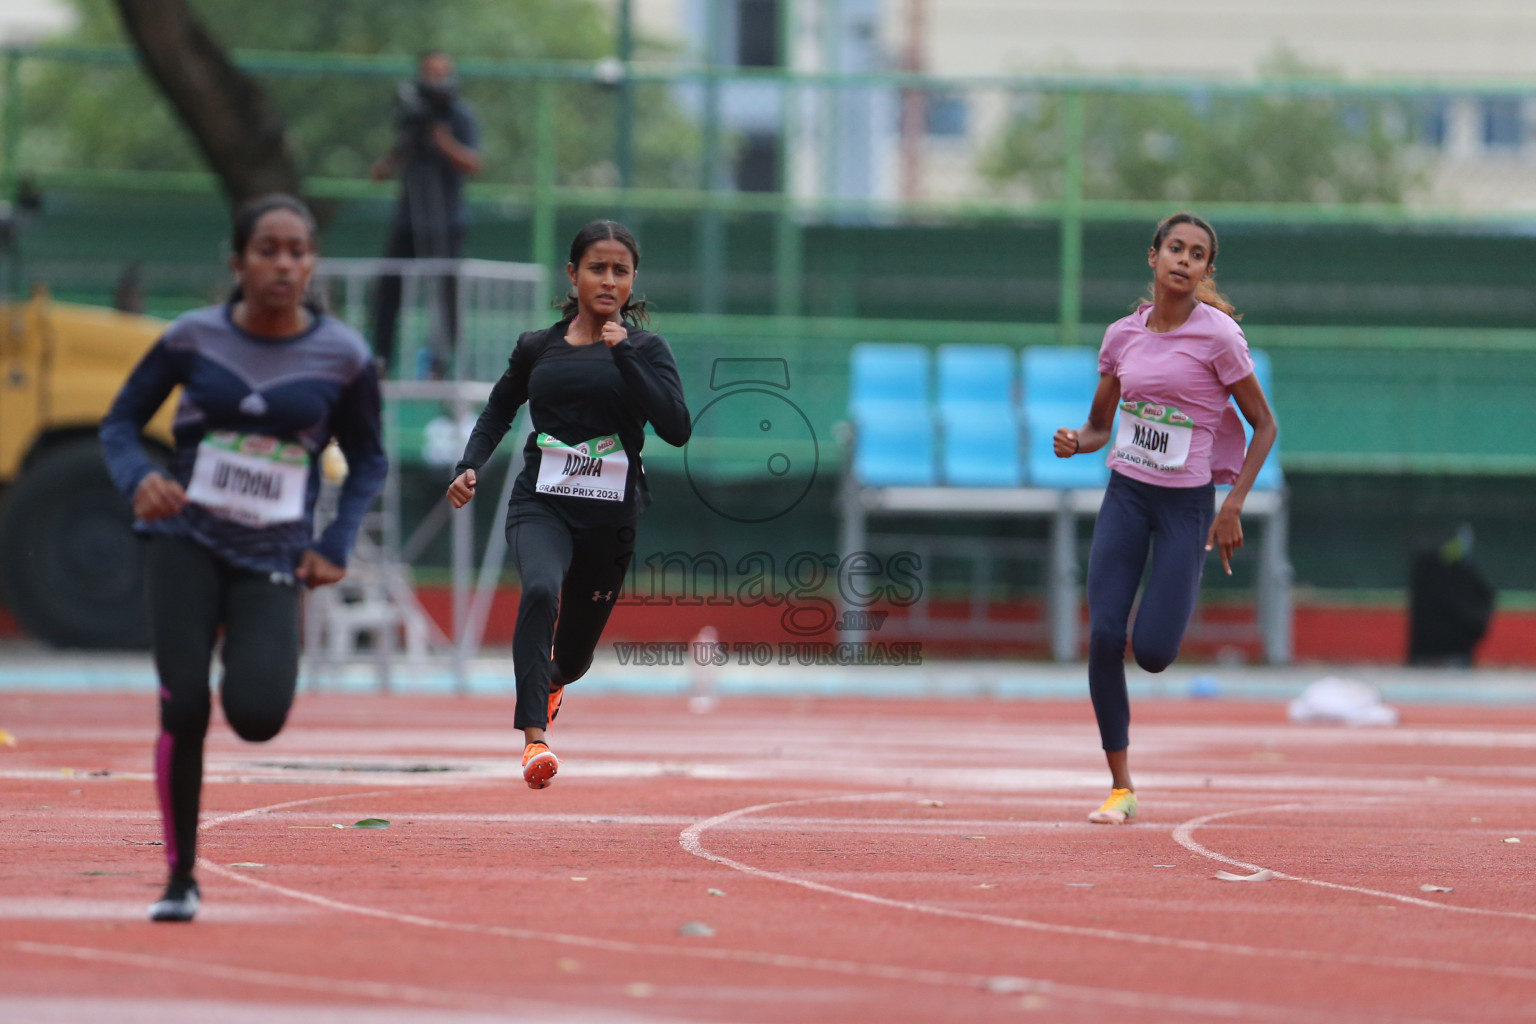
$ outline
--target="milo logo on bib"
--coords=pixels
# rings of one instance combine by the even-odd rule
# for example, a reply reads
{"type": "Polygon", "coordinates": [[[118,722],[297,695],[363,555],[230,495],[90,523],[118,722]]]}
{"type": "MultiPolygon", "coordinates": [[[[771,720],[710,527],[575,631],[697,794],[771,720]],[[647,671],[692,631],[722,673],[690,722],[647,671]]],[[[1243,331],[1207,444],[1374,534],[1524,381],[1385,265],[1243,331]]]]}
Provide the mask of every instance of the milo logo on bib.
{"type": "Polygon", "coordinates": [[[536,489],[539,493],[611,501],[623,501],[628,472],[628,458],[618,437],[614,434],[568,446],[547,434],[540,433],[536,438],[540,452],[540,463],[536,489]]]}
{"type": "Polygon", "coordinates": [[[1193,421],[1188,415],[1171,406],[1153,402],[1123,401],[1120,405],[1121,413],[1113,455],[1125,462],[1161,471],[1173,472],[1185,468],[1193,437],[1193,421]]]}

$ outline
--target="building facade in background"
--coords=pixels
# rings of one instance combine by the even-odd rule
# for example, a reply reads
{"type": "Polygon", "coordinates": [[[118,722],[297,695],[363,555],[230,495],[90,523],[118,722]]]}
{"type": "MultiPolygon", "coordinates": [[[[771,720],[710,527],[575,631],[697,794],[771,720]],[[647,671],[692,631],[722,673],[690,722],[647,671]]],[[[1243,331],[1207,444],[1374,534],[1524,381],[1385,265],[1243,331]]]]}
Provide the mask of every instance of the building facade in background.
{"type": "Polygon", "coordinates": [[[74,25],[76,19],[73,9],[63,0],[0,0],[0,44],[13,44],[33,42],[64,32],[74,25]]]}
{"type": "MultiPolygon", "coordinates": [[[[1351,81],[1400,82],[1417,90],[1387,111],[1386,131],[1409,153],[1415,181],[1404,196],[1414,204],[1481,210],[1536,206],[1527,178],[1536,165],[1536,5],[1524,0],[1375,0],[1371,3],[1149,0],[630,0],[637,23],[655,37],[684,39],[690,58],[701,61],[711,51],[719,64],[787,66],[801,72],[914,70],[948,78],[1065,73],[1191,79],[1252,80],[1284,68],[1351,81]]],[[[723,176],[739,189],[763,189],[787,174],[789,189],[804,197],[911,199],[985,198],[996,192],[997,182],[982,171],[1012,119],[1036,101],[1011,90],[980,87],[911,91],[872,87],[840,89],[835,97],[809,89],[788,103],[771,88],[736,85],[721,100],[737,168],[723,176]],[[788,108],[790,154],[777,151],[788,108]]]]}

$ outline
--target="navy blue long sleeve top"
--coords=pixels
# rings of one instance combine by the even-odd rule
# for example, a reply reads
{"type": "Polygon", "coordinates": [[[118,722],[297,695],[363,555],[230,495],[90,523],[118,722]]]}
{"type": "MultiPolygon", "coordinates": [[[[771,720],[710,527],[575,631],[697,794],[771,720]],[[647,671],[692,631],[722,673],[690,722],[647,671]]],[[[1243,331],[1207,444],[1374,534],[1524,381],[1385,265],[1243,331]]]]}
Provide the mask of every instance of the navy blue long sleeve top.
{"type": "Polygon", "coordinates": [[[174,451],[166,473],[188,489],[198,458],[219,455],[204,442],[286,453],[290,462],[305,463],[302,504],[297,518],[262,524],[190,501],[177,516],[134,523],[139,532],[192,538],[228,564],[256,572],[292,574],[304,550],[311,547],[332,563],[344,567],[363,518],[383,484],[389,466],[381,443],[379,382],[368,345],[352,328],[319,312],[307,330],[289,338],[267,338],[246,333],[233,322],[230,304],[194,310],[175,320],[132,371],[100,427],[100,437],[110,476],[129,503],[146,474],[160,471],[144,452],[142,430],[177,385],[183,388],[173,424],[174,451]],[[349,465],[335,520],[315,539],[313,514],[320,483],[320,453],[335,437],[349,465]]]}

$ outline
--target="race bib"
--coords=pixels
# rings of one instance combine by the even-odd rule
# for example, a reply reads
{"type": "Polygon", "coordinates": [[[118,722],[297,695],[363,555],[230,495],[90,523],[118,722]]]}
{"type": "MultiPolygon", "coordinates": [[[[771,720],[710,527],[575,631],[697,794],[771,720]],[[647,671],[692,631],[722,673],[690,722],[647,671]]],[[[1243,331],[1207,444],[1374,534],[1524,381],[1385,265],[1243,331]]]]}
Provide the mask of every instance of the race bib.
{"type": "Polygon", "coordinates": [[[569,446],[542,432],[536,439],[540,451],[540,465],[536,488],[539,493],[611,501],[624,501],[628,469],[628,458],[617,435],[606,436],[569,446]]]}
{"type": "Polygon", "coordinates": [[[1113,455],[1126,462],[1160,471],[1174,472],[1185,467],[1193,438],[1193,423],[1190,417],[1171,406],[1150,402],[1123,401],[1120,405],[1121,412],[1113,455]]]}
{"type": "Polygon", "coordinates": [[[222,431],[209,434],[199,445],[187,494],[189,500],[224,518],[252,527],[262,527],[303,520],[310,455],[302,445],[285,443],[268,436],[222,431]]]}

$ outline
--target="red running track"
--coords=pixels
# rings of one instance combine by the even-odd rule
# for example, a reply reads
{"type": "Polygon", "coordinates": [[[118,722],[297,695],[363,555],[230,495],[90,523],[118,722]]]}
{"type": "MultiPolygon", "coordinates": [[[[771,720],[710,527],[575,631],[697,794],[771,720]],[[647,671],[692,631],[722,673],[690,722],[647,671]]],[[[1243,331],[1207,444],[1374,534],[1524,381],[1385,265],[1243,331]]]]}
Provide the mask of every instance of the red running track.
{"type": "Polygon", "coordinates": [[[1524,1021],[1536,1017],[1536,901],[1533,896],[1536,710],[1407,708],[1397,730],[1290,728],[1275,704],[1142,702],[1132,734],[1143,816],[1124,828],[1085,823],[1107,788],[1087,705],[1021,702],[726,700],[710,715],[691,715],[681,700],[589,698],[573,689],[552,737],[565,763],[552,788],[533,793],[519,781],[510,702],[488,699],[305,697],[278,741],[249,747],[217,723],[210,739],[202,839],[204,911],[193,925],[150,925],[142,916],[164,880],[150,777],[154,702],[139,697],[0,695],[0,724],[19,741],[0,752],[0,1017],[9,1022],[316,1022],[826,1022],[1051,1021],[1524,1021]],[[1246,874],[1270,869],[1270,881],[1218,882],[1217,870],[1246,874]],[[389,819],[387,830],[331,829],[367,817],[389,819]]]}

